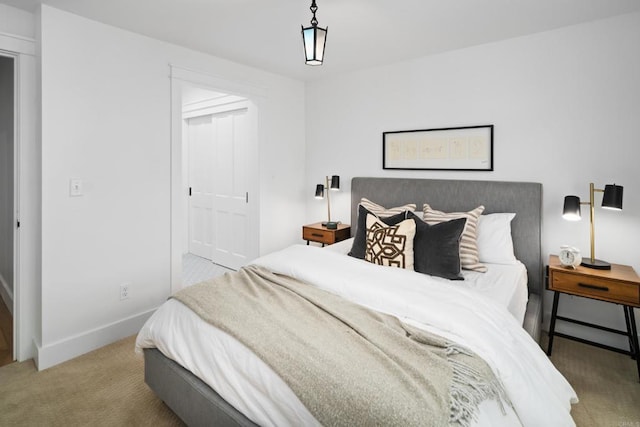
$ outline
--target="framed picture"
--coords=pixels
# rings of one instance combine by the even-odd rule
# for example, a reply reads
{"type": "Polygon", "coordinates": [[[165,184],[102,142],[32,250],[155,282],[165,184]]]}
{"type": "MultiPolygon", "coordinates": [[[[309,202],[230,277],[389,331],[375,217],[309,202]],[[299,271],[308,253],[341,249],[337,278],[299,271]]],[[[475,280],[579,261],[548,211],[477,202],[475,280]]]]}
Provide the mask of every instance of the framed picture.
{"type": "Polygon", "coordinates": [[[383,169],[422,170],[492,171],[493,171],[493,125],[403,131],[383,132],[383,169]]]}

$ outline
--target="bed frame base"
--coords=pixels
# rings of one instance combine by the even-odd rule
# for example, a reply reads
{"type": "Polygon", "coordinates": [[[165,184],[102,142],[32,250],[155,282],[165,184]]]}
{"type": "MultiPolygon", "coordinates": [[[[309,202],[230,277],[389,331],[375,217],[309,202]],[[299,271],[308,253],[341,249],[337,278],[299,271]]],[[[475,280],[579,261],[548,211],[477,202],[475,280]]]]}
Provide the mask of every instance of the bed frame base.
{"type": "Polygon", "coordinates": [[[231,426],[257,426],[254,423],[228,403],[207,385],[193,374],[162,354],[159,350],[154,348],[144,349],[145,381],[154,393],[180,418],[189,426],[220,426],[224,427],[231,426]]]}
{"type": "Polygon", "coordinates": [[[536,342],[536,343],[540,344],[542,320],[542,306],[540,296],[537,294],[530,294],[528,300],[523,323],[523,327],[536,342]]]}

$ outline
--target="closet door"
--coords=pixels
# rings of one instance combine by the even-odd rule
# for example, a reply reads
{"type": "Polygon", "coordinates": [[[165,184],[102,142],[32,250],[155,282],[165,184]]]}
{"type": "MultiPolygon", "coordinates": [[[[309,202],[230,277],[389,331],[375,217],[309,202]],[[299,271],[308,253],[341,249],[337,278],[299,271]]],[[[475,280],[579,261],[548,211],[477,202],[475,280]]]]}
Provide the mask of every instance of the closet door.
{"type": "Polygon", "coordinates": [[[212,259],[213,231],[213,180],[214,152],[212,115],[190,118],[186,121],[188,129],[187,129],[189,160],[188,165],[189,187],[189,212],[188,216],[189,232],[189,252],[207,259],[212,259]]]}
{"type": "Polygon", "coordinates": [[[215,155],[213,173],[213,200],[214,240],[212,258],[214,262],[230,268],[237,269],[246,263],[248,251],[248,214],[247,210],[248,202],[248,154],[247,150],[248,138],[247,109],[241,109],[213,116],[214,126],[215,155]]]}
{"type": "Polygon", "coordinates": [[[237,269],[246,263],[248,256],[248,179],[250,172],[248,168],[248,135],[247,108],[189,119],[189,152],[191,197],[190,198],[190,252],[209,259],[216,263],[232,269],[237,269]]]}

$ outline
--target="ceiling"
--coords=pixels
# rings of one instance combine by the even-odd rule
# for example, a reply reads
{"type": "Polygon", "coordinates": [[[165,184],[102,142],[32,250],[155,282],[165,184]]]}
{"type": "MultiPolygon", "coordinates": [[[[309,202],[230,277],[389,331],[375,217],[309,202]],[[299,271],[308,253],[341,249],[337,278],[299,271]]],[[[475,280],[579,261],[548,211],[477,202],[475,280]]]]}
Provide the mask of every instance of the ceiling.
{"type": "Polygon", "coordinates": [[[640,11],[640,1],[636,0],[317,0],[317,19],[321,27],[328,26],[325,61],[322,66],[312,67],[304,64],[301,32],[301,24],[308,26],[311,17],[309,0],[1,0],[11,6],[32,11],[42,3],[108,24],[220,57],[305,81],[354,70],[401,61],[450,50],[506,39],[632,12],[640,11]]]}

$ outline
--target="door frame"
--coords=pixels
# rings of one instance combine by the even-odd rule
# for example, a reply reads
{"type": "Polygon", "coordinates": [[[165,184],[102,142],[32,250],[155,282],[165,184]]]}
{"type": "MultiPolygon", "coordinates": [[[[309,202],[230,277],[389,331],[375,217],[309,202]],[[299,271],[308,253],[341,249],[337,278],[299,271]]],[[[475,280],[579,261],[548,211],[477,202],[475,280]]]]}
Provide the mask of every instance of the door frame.
{"type": "Polygon", "coordinates": [[[183,137],[182,90],[184,85],[196,86],[215,91],[246,98],[248,103],[248,113],[250,121],[252,137],[250,147],[249,170],[255,171],[248,181],[248,208],[252,214],[248,222],[249,250],[248,259],[255,259],[259,254],[260,233],[259,210],[260,203],[259,192],[259,149],[262,138],[261,129],[259,125],[261,108],[264,104],[266,97],[266,90],[249,84],[236,82],[214,76],[205,72],[197,71],[169,63],[169,72],[171,91],[171,170],[170,197],[171,201],[170,260],[170,294],[182,289],[182,232],[184,223],[182,197],[184,192],[182,171],[183,167],[182,151],[183,137]]]}
{"type": "MultiPolygon", "coordinates": [[[[12,276],[10,285],[12,289],[0,289],[2,294],[1,303],[10,305],[8,308],[13,318],[16,318],[17,308],[17,299],[19,279],[19,247],[19,229],[16,224],[19,220],[20,160],[18,130],[18,55],[14,53],[0,50],[0,57],[5,58],[9,58],[12,62],[12,82],[13,100],[12,104],[13,120],[13,131],[11,136],[13,148],[12,152],[13,156],[12,162],[13,164],[12,182],[13,190],[11,205],[12,215],[11,214],[12,232],[12,276]],[[10,299],[10,303],[6,299],[10,299]]],[[[16,360],[16,323],[18,322],[13,321],[12,332],[13,339],[12,346],[12,359],[16,360]]]]}
{"type": "Polygon", "coordinates": [[[40,315],[41,275],[40,253],[41,223],[41,150],[37,134],[38,128],[36,43],[34,39],[0,32],[0,55],[14,58],[14,225],[20,220],[20,227],[14,227],[14,272],[13,295],[13,359],[19,361],[24,361],[35,356],[41,333],[39,322],[40,315]]]}

